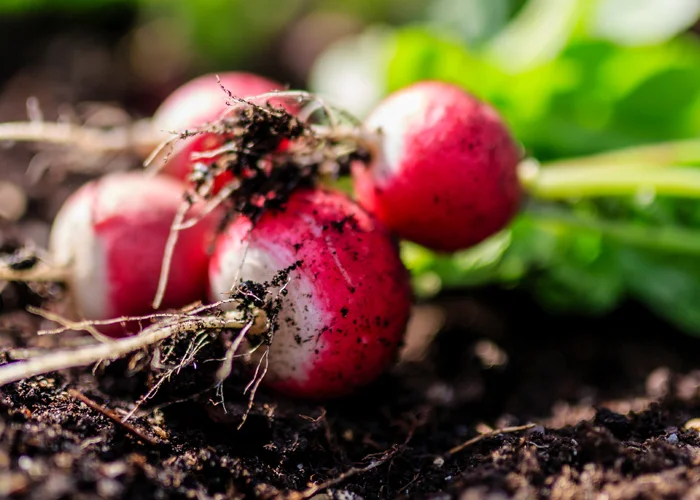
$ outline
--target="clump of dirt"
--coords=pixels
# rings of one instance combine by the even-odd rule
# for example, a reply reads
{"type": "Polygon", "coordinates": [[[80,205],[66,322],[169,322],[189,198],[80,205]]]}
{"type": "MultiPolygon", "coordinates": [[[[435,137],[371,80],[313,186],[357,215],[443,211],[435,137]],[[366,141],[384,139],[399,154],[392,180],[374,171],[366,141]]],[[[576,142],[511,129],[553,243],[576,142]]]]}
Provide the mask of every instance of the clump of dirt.
{"type": "MultiPolygon", "coordinates": [[[[215,197],[214,179],[226,175],[229,179],[223,189],[228,189],[228,197],[224,202],[228,209],[222,223],[222,227],[234,217],[244,215],[254,223],[268,210],[280,210],[294,191],[300,188],[317,186],[320,182],[334,181],[348,175],[354,162],[370,162],[370,153],[351,126],[340,129],[328,115],[343,112],[321,106],[322,112],[312,113],[304,119],[298,118],[305,107],[314,106],[319,98],[302,92],[286,93],[272,93],[275,97],[261,97],[245,99],[234,96],[222,86],[229,96],[231,108],[220,118],[193,131],[185,132],[171,143],[201,134],[211,134],[219,138],[212,150],[199,152],[193,158],[193,166],[189,179],[192,184],[193,193],[207,199],[215,197]],[[293,114],[281,104],[286,102],[287,107],[295,109],[299,114],[293,114]],[[264,100],[264,104],[257,104],[256,100],[264,100]]],[[[168,153],[164,147],[165,155],[160,161],[167,161],[168,153]]]]}
{"type": "MultiPolygon", "coordinates": [[[[58,300],[62,297],[66,289],[61,283],[27,283],[20,281],[0,282],[0,314],[25,309],[30,306],[39,307],[47,301],[58,300]]],[[[0,268],[6,268],[13,271],[24,272],[34,269],[41,261],[40,257],[19,238],[9,236],[5,237],[0,227],[0,268]]]]}
{"type": "MultiPolygon", "coordinates": [[[[250,352],[269,348],[279,327],[278,316],[282,308],[282,297],[286,295],[285,287],[289,281],[289,275],[300,265],[301,261],[277,272],[270,281],[261,282],[244,281],[229,294],[230,303],[239,314],[241,323],[253,325],[257,321],[265,321],[268,326],[260,332],[246,333],[248,329],[215,331],[207,330],[199,332],[193,337],[192,332],[179,332],[143,350],[134,353],[129,360],[119,364],[122,376],[140,376],[147,381],[148,392],[138,403],[150,405],[178,401],[189,398],[203,399],[216,398],[221,389],[220,371],[228,350],[240,345],[233,340],[244,334],[250,352]]],[[[232,367],[241,378],[248,373],[247,363],[234,363],[232,367]]],[[[208,309],[203,314],[221,314],[218,309],[208,309]]]]}

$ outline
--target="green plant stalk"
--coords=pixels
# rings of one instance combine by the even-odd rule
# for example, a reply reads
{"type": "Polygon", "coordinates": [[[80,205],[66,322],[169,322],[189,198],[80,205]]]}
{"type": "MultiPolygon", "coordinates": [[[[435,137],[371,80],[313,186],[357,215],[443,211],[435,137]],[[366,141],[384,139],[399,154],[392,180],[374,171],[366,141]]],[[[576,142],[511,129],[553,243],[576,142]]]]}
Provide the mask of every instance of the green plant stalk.
{"type": "Polygon", "coordinates": [[[547,169],[568,166],[595,166],[606,165],[653,166],[657,167],[671,165],[700,164],[700,139],[687,139],[625,148],[579,157],[560,159],[544,163],[540,166],[547,169]]]}
{"type": "Polygon", "coordinates": [[[700,169],[676,166],[667,166],[663,168],[649,168],[649,165],[636,167],[626,165],[618,166],[589,166],[571,165],[552,168],[540,168],[524,166],[520,171],[521,182],[530,195],[537,199],[548,200],[559,200],[589,197],[616,196],[633,196],[641,193],[688,198],[700,198],[700,169]]]}
{"type": "Polygon", "coordinates": [[[700,231],[675,226],[653,227],[622,221],[613,221],[577,215],[569,210],[538,204],[537,201],[569,201],[587,197],[632,196],[643,194],[651,196],[668,196],[684,198],[700,198],[700,169],[686,166],[682,164],[700,164],[700,140],[693,139],[633,147],[582,157],[555,161],[540,165],[535,160],[525,160],[519,167],[520,181],[534,202],[528,210],[539,226],[555,226],[597,231],[609,238],[622,243],[667,252],[700,255],[700,231]]]}

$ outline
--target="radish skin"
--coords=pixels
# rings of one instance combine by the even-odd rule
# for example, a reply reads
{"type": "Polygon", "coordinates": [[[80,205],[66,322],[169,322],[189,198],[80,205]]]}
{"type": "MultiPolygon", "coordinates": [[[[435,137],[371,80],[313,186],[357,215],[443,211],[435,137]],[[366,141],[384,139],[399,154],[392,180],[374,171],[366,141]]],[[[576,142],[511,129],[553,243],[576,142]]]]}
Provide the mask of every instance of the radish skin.
{"type": "Polygon", "coordinates": [[[436,81],[424,81],[409,86],[391,94],[374,109],[364,122],[365,128],[381,134],[375,158],[369,167],[358,163],[353,167],[354,187],[358,202],[401,237],[437,251],[452,252],[473,246],[506,226],[520,208],[522,190],[517,177],[517,166],[521,158],[520,149],[495,109],[454,85],[436,81]]]}
{"type": "MultiPolygon", "coordinates": [[[[139,316],[152,313],[151,303],[156,292],[166,243],[174,217],[184,201],[185,184],[165,176],[148,176],[141,172],[111,173],[85,184],[68,198],[55,218],[50,236],[49,249],[55,264],[70,270],[68,283],[76,315],[86,320],[101,320],[125,316],[139,316]]],[[[161,309],[178,308],[206,297],[208,252],[213,240],[218,215],[209,215],[190,228],[182,230],[174,250],[168,283],[161,309]]],[[[110,336],[122,336],[133,332],[137,324],[99,326],[98,330],[110,336]]],[[[193,206],[188,215],[194,217],[201,213],[201,207],[193,206]]]]}
{"type": "Polygon", "coordinates": [[[269,366],[263,384],[289,395],[310,398],[339,397],[375,379],[394,360],[409,317],[412,297],[408,273],[400,259],[396,242],[383,226],[344,194],[325,190],[302,189],[294,193],[282,211],[269,211],[253,226],[249,219],[242,217],[233,222],[219,239],[210,264],[210,300],[222,300],[241,280],[270,281],[277,271],[299,263],[290,275],[269,353],[269,366]]]}

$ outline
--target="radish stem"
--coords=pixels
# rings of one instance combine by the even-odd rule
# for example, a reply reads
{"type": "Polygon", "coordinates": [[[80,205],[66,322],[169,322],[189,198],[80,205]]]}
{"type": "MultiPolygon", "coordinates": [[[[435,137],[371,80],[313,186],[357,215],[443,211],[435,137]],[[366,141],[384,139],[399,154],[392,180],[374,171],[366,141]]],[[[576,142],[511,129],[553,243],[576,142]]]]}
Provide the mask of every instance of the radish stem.
{"type": "Polygon", "coordinates": [[[672,166],[661,168],[649,168],[649,165],[636,167],[630,165],[616,166],[585,166],[575,165],[552,168],[532,168],[525,164],[521,164],[520,177],[522,183],[533,197],[550,200],[586,197],[634,195],[644,190],[650,190],[656,195],[664,195],[691,198],[700,198],[700,170],[688,167],[672,166]]]}
{"type": "Polygon", "coordinates": [[[118,127],[109,130],[82,126],[78,124],[53,122],[14,122],[0,123],[0,141],[49,143],[54,144],[75,147],[87,152],[108,153],[132,151],[141,153],[152,150],[162,139],[154,133],[149,120],[141,120],[128,127],[118,127]]]}
{"type": "Polygon", "coordinates": [[[49,282],[64,283],[69,280],[71,273],[70,269],[64,267],[36,266],[30,269],[24,270],[15,270],[5,265],[0,265],[0,282],[5,281],[38,282],[49,282]]]}
{"type": "Polygon", "coordinates": [[[572,165],[585,165],[596,166],[604,164],[621,165],[635,165],[662,166],[672,164],[687,164],[700,162],[700,139],[688,139],[687,140],[671,141],[647,145],[628,147],[580,157],[576,157],[543,163],[543,167],[549,168],[572,165]]]}

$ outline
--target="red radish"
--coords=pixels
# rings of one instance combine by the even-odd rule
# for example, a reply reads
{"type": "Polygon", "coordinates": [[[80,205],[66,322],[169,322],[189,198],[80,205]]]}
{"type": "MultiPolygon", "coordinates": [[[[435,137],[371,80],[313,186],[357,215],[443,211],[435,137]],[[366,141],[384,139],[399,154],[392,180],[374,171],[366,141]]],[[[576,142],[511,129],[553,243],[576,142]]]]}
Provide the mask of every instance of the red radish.
{"type": "MultiPolygon", "coordinates": [[[[189,81],[177,89],[166,98],[154,114],[152,124],[157,130],[168,132],[180,132],[212,122],[220,118],[227,108],[226,102],[229,98],[217,81],[215,74],[206,74],[189,81]]],[[[193,153],[212,150],[221,146],[225,139],[221,136],[214,134],[201,134],[176,142],[162,172],[183,180],[187,179],[192,170],[192,162],[190,158],[193,153]]],[[[248,72],[227,72],[219,75],[221,85],[234,96],[244,98],[282,89],[285,87],[280,83],[248,72]]],[[[220,176],[216,181],[214,192],[232,177],[227,173],[220,176]]],[[[277,105],[276,100],[270,100],[271,104],[277,105]]]]}
{"type": "Polygon", "coordinates": [[[353,166],[354,187],[359,203],[401,237],[438,251],[451,252],[470,247],[505,227],[519,209],[522,193],[516,171],[521,155],[519,148],[495,109],[454,85],[435,81],[424,81],[409,86],[391,94],[375,108],[365,120],[366,128],[380,131],[381,141],[377,157],[369,167],[358,164],[353,166]]]}
{"type": "MultiPolygon", "coordinates": [[[[78,317],[90,320],[101,320],[124,316],[146,315],[154,312],[151,306],[158,284],[165,247],[173,221],[184,200],[185,186],[181,181],[164,176],[148,176],[141,172],[111,174],[87,183],[69,197],[55,218],[50,237],[50,251],[57,265],[70,269],[69,286],[78,317]]],[[[177,308],[206,297],[207,280],[208,250],[214,238],[216,217],[208,215],[192,227],[181,231],[173,255],[167,287],[161,308],[177,308]]],[[[137,325],[129,325],[127,329],[117,324],[97,329],[110,336],[123,336],[137,325]]],[[[193,206],[187,214],[188,218],[203,214],[198,206],[193,206]]]]}
{"type": "Polygon", "coordinates": [[[316,398],[341,396],[374,379],[394,360],[409,317],[412,298],[408,273],[400,259],[396,242],[383,226],[344,194],[325,190],[302,189],[293,193],[283,210],[266,212],[254,225],[245,216],[235,220],[218,239],[209,270],[211,300],[219,300],[226,297],[233,287],[246,280],[261,282],[270,281],[276,272],[300,261],[299,265],[291,274],[269,353],[269,369],[262,383],[293,396],[316,398]]]}

